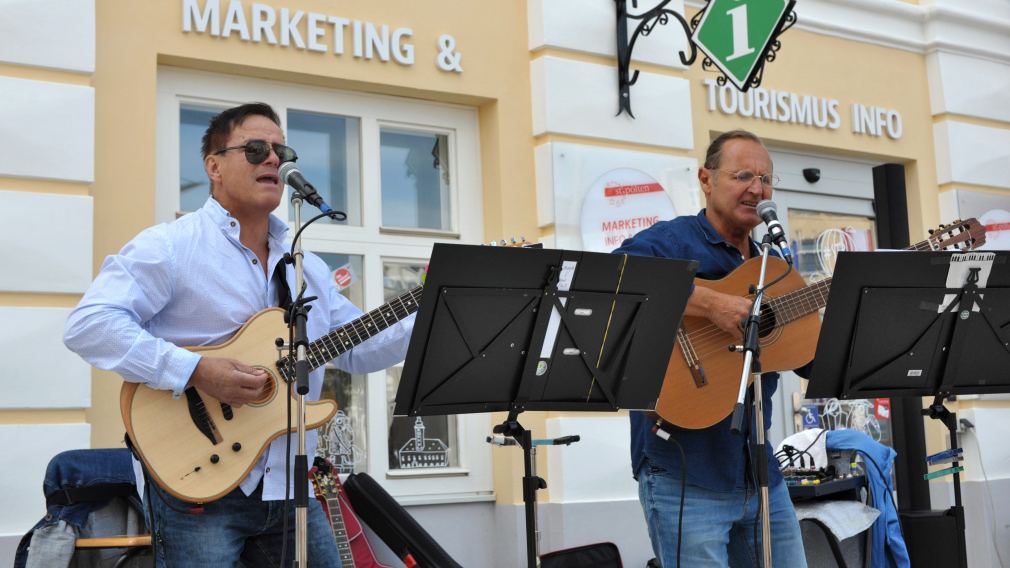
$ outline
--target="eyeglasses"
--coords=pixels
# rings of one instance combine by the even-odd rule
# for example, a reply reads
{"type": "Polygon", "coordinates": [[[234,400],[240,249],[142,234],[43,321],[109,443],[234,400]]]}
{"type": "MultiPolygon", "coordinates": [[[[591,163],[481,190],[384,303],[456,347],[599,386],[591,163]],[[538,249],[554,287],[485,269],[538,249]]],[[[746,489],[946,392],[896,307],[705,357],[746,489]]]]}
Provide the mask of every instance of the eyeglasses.
{"type": "Polygon", "coordinates": [[[270,156],[271,147],[276,154],[281,162],[293,162],[297,160],[297,154],[292,148],[278,143],[268,143],[267,141],[255,139],[248,141],[243,145],[228,147],[214,152],[215,155],[221,155],[228,151],[233,150],[240,149],[244,150],[246,159],[250,164],[257,165],[263,162],[270,156]]]}
{"type": "Polygon", "coordinates": [[[752,184],[755,178],[759,178],[763,187],[771,189],[779,183],[780,178],[773,174],[758,175],[748,170],[743,170],[731,173],[726,170],[716,170],[727,173],[730,178],[748,187],[752,184]]]}

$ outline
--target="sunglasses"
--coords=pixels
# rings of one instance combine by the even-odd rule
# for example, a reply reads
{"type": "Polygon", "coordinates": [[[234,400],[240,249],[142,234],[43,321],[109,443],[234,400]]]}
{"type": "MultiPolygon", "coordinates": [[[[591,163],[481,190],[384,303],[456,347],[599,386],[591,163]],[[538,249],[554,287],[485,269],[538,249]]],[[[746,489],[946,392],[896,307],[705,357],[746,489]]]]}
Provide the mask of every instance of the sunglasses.
{"type": "Polygon", "coordinates": [[[228,147],[214,152],[215,155],[221,155],[228,151],[240,149],[244,150],[246,159],[250,164],[257,165],[263,162],[270,156],[271,147],[276,154],[281,162],[293,162],[297,160],[297,153],[291,148],[282,144],[272,143],[259,139],[255,140],[250,140],[243,145],[228,147]]]}

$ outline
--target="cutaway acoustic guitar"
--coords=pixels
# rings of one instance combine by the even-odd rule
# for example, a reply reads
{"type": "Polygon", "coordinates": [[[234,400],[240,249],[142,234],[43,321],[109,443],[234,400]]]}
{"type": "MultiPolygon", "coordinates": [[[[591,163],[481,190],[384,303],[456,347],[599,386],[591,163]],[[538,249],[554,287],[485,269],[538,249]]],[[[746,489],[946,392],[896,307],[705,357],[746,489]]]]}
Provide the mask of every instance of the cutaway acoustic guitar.
{"type": "MultiPolygon", "coordinates": [[[[740,354],[729,351],[728,346],[741,342],[741,337],[730,335],[705,318],[685,316],[679,329],[655,411],[663,421],[683,428],[702,429],[718,423],[731,413],[737,400],[742,360],[740,354]]],[[[826,306],[831,278],[807,285],[799,274],[793,270],[781,281],[767,289],[760,322],[761,365],[764,372],[792,370],[809,363],[814,357],[820,329],[819,310],[826,306]]],[[[940,226],[926,239],[906,249],[912,251],[971,250],[985,243],[985,228],[975,218],[940,226]]],[[[758,281],[761,259],[757,257],[748,260],[724,278],[716,280],[695,279],[695,285],[731,295],[751,297],[749,288],[758,281]]],[[[787,271],[787,263],[773,256],[769,261],[766,280],[770,282],[787,271]]]]}

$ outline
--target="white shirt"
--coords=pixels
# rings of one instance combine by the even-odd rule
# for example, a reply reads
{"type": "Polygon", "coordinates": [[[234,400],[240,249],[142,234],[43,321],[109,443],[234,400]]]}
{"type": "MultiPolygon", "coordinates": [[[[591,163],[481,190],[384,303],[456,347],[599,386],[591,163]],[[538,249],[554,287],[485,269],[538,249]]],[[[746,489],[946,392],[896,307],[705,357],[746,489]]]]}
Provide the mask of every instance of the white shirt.
{"type": "MultiPolygon", "coordinates": [[[[268,232],[269,259],[266,274],[254,252],[239,242],[240,225],[216,200],[210,197],[201,209],[174,222],[147,228],[132,240],[117,254],[106,258],[98,275],[66,322],[64,343],[96,368],[118,372],[124,380],[144,383],[152,388],[171,390],[178,396],[182,392],[201,356],[178,346],[218,345],[226,341],[256,312],[277,305],[277,286],[271,277],[275,266],[289,248],[285,243],[288,225],[271,214],[268,232]]],[[[317,256],[306,252],[303,262],[307,296],[318,296],[309,312],[307,334],[312,341],[363,313],[336,290],[329,267],[317,256]]],[[[404,359],[414,321],[412,315],[336,358],[333,364],[349,373],[365,373],[384,369],[404,359]]],[[[247,496],[263,481],[263,500],[284,499],[285,436],[274,440],[247,478],[239,485],[247,496]]],[[[319,400],[324,371],[321,367],[310,373],[309,400],[319,400]]],[[[314,429],[306,435],[306,455],[313,456],[317,437],[314,429]]],[[[294,268],[288,265],[288,286],[294,291],[294,268]]],[[[292,455],[298,445],[292,434],[292,455]]]]}

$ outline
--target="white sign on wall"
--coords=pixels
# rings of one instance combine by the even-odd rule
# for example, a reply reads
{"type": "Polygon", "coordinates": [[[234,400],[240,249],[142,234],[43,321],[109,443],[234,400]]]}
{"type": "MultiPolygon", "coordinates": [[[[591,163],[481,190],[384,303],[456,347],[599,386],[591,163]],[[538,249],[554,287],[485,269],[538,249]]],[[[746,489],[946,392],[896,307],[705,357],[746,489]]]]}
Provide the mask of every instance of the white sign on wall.
{"type": "Polygon", "coordinates": [[[609,251],[620,246],[624,240],[660,221],[677,216],[672,201],[661,184],[649,174],[633,168],[618,168],[602,174],[588,190],[583,201],[581,227],[584,250],[609,251]]]}
{"type": "MultiPolygon", "coordinates": [[[[731,84],[719,86],[716,80],[708,79],[702,81],[707,90],[708,111],[713,113],[718,109],[721,113],[769,121],[798,124],[836,131],[842,124],[839,100],[770,89],[760,87],[741,92],[731,84]]],[[[900,139],[903,133],[903,124],[901,115],[897,110],[854,103],[849,106],[852,133],[876,137],[887,136],[892,139],[900,139]]]]}
{"type": "Polygon", "coordinates": [[[656,222],[687,214],[694,214],[700,210],[701,194],[697,179],[697,159],[650,152],[634,151],[560,142],[552,142],[538,147],[536,153],[538,173],[548,174],[538,177],[538,193],[549,193],[549,199],[541,202],[541,207],[554,209],[552,218],[541,218],[542,223],[553,223],[555,227],[554,245],[563,249],[609,252],[620,245],[624,238],[631,236],[656,222]]]}
{"type": "Polygon", "coordinates": [[[958,189],[940,194],[940,212],[942,218],[977,218],[986,230],[986,243],[977,250],[1010,250],[1010,196],[991,193],[965,190],[958,189]]]}
{"type": "MultiPolygon", "coordinates": [[[[236,36],[243,41],[269,44],[343,56],[348,50],[355,59],[377,59],[387,62],[391,59],[402,65],[409,66],[414,64],[413,29],[406,27],[397,27],[313,12],[283,8],[277,9],[267,4],[253,2],[247,9],[241,0],[228,0],[224,7],[221,0],[181,0],[182,14],[182,31],[225,38],[236,36]]],[[[462,73],[461,55],[457,50],[454,36],[443,34],[436,40],[439,51],[435,64],[442,71],[462,73]]]]}

